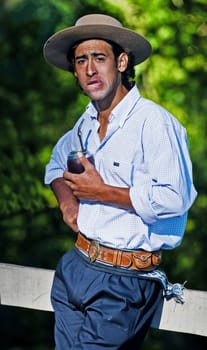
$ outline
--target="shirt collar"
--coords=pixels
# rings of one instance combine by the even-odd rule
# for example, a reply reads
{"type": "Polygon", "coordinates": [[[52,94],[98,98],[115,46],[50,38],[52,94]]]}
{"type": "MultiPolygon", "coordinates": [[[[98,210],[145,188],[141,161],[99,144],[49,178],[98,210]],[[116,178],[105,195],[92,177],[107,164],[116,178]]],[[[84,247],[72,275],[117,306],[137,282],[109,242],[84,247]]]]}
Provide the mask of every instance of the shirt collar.
{"type": "MultiPolygon", "coordinates": [[[[134,86],[127,94],[117,105],[112,111],[111,113],[110,120],[111,121],[115,119],[118,124],[122,128],[126,120],[130,117],[131,113],[141,96],[137,86],[134,86]]],[[[86,106],[86,112],[91,118],[92,119],[97,119],[97,115],[98,113],[92,101],[86,106]]]]}

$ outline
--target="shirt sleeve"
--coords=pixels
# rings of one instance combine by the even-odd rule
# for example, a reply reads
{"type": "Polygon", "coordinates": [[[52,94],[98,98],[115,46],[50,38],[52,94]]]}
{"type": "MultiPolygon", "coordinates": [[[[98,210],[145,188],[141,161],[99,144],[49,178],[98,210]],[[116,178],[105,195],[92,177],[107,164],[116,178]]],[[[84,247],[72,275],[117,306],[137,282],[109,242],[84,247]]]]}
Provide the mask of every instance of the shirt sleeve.
{"type": "Polygon", "coordinates": [[[136,161],[135,164],[133,178],[133,184],[130,190],[130,196],[134,209],[144,222],[148,224],[152,224],[161,219],[166,219],[183,215],[189,208],[193,202],[196,196],[196,191],[193,185],[192,174],[192,167],[189,154],[187,137],[185,129],[179,123],[176,119],[169,115],[167,111],[159,110],[161,111],[153,111],[143,126],[142,135],[142,149],[143,151],[141,164],[136,166],[136,161]]]}
{"type": "Polygon", "coordinates": [[[67,159],[68,155],[71,150],[71,143],[72,133],[73,132],[69,131],[59,139],[59,140],[53,149],[51,157],[49,162],[46,166],[45,176],[44,181],[46,185],[51,185],[52,181],[63,176],[63,172],[67,167],[67,159]]]}

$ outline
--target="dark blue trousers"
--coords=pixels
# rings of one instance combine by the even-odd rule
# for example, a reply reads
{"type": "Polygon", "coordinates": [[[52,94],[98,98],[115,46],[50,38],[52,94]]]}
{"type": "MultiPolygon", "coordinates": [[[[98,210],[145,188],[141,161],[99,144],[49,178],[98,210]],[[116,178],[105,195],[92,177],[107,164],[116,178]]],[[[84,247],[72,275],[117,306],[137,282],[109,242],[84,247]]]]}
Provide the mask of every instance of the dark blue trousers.
{"type": "Polygon", "coordinates": [[[92,263],[78,250],[75,248],[71,251],[66,253],[60,261],[57,267],[53,284],[51,299],[55,312],[55,336],[56,350],[101,350],[105,349],[112,350],[139,350],[158,304],[162,301],[162,291],[159,282],[139,278],[138,272],[127,269],[112,267],[96,262],[92,263]]]}

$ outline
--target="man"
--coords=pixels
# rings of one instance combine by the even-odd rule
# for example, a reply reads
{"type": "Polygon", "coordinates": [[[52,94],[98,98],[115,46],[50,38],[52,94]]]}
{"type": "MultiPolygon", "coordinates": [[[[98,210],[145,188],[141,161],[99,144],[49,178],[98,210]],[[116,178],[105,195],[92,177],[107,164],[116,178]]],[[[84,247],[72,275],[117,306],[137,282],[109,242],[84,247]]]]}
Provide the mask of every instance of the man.
{"type": "Polygon", "coordinates": [[[134,74],[133,66],[145,60],[151,54],[151,47],[148,41],[138,34],[122,26],[120,22],[110,16],[93,14],[80,18],[75,25],[53,35],[46,43],[44,49],[44,56],[49,63],[59,68],[73,73],[83,91],[92,99],[85,111],[72,130],[68,132],[58,141],[46,170],[45,183],[50,185],[57,198],[65,223],[77,233],[76,247],[63,256],[57,268],[52,291],[52,300],[56,319],[55,330],[56,350],[66,350],[139,349],[149,327],[157,306],[162,301],[163,285],[156,278],[161,257],[161,250],[174,248],[181,243],[185,227],[188,210],[197,195],[192,182],[191,164],[185,130],[171,114],[153,102],[141,97],[133,81],[134,74]],[[95,167],[86,157],[80,156],[79,160],[84,168],[84,173],[77,174],[67,171],[67,156],[72,151],[80,150],[81,143],[95,158],[95,167]]]}

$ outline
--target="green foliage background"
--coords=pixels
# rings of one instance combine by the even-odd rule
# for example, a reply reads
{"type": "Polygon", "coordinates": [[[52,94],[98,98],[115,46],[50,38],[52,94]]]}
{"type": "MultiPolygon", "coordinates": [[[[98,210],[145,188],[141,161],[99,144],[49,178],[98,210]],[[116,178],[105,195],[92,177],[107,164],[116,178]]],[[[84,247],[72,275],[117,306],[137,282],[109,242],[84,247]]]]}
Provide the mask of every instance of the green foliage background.
{"type": "MultiPolygon", "coordinates": [[[[1,161],[0,166],[0,228],[1,232],[0,247],[0,261],[4,262],[48,268],[55,268],[57,261],[63,252],[72,247],[74,242],[74,235],[63,223],[53,194],[43,184],[45,166],[49,159],[52,148],[59,137],[71,127],[79,116],[88,100],[80,92],[72,76],[46,64],[42,54],[42,50],[45,40],[56,31],[73,24],[78,17],[85,14],[98,12],[116,16],[125,25],[138,31],[149,39],[153,47],[153,56],[136,68],[136,79],[142,94],[161,104],[173,113],[185,126],[188,132],[190,148],[194,171],[194,180],[199,196],[190,211],[184,240],[179,248],[164,254],[163,266],[172,282],[188,280],[187,288],[207,290],[207,252],[206,214],[207,210],[207,165],[206,160],[207,146],[206,142],[207,128],[206,118],[207,102],[205,91],[206,83],[207,29],[206,18],[207,8],[206,0],[116,0],[103,0],[99,3],[95,0],[2,0],[0,4],[0,126],[1,135],[0,140],[1,161]]],[[[1,307],[0,312],[1,327],[0,334],[0,349],[5,350],[53,350],[53,315],[43,312],[1,307]]],[[[153,350],[206,348],[206,338],[151,330],[143,348],[153,350]]]]}

